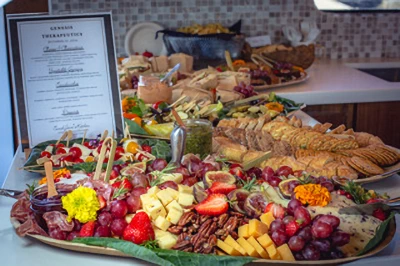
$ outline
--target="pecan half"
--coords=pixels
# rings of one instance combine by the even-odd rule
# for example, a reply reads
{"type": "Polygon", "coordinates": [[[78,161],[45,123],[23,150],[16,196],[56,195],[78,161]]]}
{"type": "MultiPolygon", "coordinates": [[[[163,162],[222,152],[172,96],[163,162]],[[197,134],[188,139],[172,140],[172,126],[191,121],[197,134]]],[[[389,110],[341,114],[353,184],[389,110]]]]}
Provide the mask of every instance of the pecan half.
{"type": "Polygon", "coordinates": [[[183,233],[179,235],[177,240],[177,244],[179,242],[186,241],[190,241],[191,237],[192,236],[186,233],[183,233]]]}
{"type": "Polygon", "coordinates": [[[228,232],[230,232],[234,230],[235,230],[238,225],[238,218],[234,216],[233,216],[228,219],[228,220],[225,224],[223,228],[224,229],[228,232]]]}
{"type": "Polygon", "coordinates": [[[172,249],[177,250],[179,250],[191,252],[193,250],[192,243],[191,245],[190,241],[181,241],[183,242],[176,243],[173,247],[172,249]]]}
{"type": "Polygon", "coordinates": [[[218,226],[219,228],[223,227],[227,220],[228,220],[229,216],[226,212],[225,214],[220,215],[218,218],[218,226]]]}
{"type": "Polygon", "coordinates": [[[198,224],[202,224],[211,218],[209,217],[211,216],[205,216],[207,215],[203,216],[200,216],[200,220],[198,224]]]}
{"type": "Polygon", "coordinates": [[[178,223],[179,226],[184,226],[190,223],[191,221],[192,223],[192,219],[195,218],[196,214],[192,212],[187,212],[183,214],[178,223]]]}
{"type": "Polygon", "coordinates": [[[168,231],[173,234],[178,235],[182,233],[183,227],[181,226],[172,226],[168,228],[168,231]]]}

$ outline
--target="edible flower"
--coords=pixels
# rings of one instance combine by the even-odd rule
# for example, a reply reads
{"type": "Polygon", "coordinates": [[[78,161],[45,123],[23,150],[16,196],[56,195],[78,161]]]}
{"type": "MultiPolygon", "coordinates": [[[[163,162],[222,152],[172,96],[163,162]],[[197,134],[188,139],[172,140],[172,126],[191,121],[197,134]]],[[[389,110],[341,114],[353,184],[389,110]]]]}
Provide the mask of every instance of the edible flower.
{"type": "MultiPolygon", "coordinates": [[[[70,171],[65,168],[63,168],[58,170],[57,170],[53,172],[53,174],[54,182],[56,183],[60,181],[60,179],[65,178],[70,178],[71,176],[70,171]]],[[[48,178],[44,177],[37,183],[40,185],[46,184],[47,183],[47,179],[48,178]]]]}
{"type": "Polygon", "coordinates": [[[69,223],[74,218],[78,220],[79,222],[84,223],[96,220],[97,212],[100,208],[100,204],[97,197],[95,190],[91,188],[80,186],[65,196],[61,197],[63,208],[67,211],[68,215],[67,220],[69,223]]]}
{"type": "Polygon", "coordinates": [[[305,205],[306,204],[313,206],[325,206],[331,201],[331,197],[330,193],[327,188],[324,187],[318,184],[304,184],[306,185],[301,185],[297,186],[294,190],[295,196],[301,203],[305,205]]]}
{"type": "Polygon", "coordinates": [[[127,112],[128,111],[133,107],[136,105],[135,100],[131,97],[125,97],[122,101],[122,108],[123,112],[127,112]]]}
{"type": "Polygon", "coordinates": [[[281,104],[277,102],[270,102],[265,105],[268,110],[272,110],[276,111],[280,113],[284,111],[284,106],[281,104]]]}
{"type": "Polygon", "coordinates": [[[236,60],[231,64],[234,66],[242,66],[246,64],[244,60],[236,60]]]}

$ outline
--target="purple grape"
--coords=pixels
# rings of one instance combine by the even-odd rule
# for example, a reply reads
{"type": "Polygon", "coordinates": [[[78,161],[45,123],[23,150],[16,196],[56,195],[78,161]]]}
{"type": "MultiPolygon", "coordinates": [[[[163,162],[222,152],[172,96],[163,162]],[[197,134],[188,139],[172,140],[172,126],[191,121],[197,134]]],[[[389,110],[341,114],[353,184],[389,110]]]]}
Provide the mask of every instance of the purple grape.
{"type": "Polygon", "coordinates": [[[303,249],[302,254],[303,255],[305,260],[319,260],[320,258],[320,252],[317,247],[311,244],[309,244],[303,249]]]}
{"type": "Polygon", "coordinates": [[[323,240],[314,240],[310,243],[312,244],[318,248],[320,250],[318,251],[325,252],[329,252],[331,247],[331,243],[327,240],[325,239],[321,239],[323,240]]]}
{"type": "Polygon", "coordinates": [[[300,236],[293,236],[289,239],[288,244],[289,248],[293,251],[301,251],[304,247],[306,243],[304,239],[300,236]]]}
{"type": "Polygon", "coordinates": [[[350,235],[347,233],[340,231],[335,231],[331,236],[332,246],[335,246],[339,247],[343,246],[349,243],[350,239],[350,235]]]}
{"type": "Polygon", "coordinates": [[[311,227],[309,226],[306,227],[301,229],[300,230],[298,234],[298,236],[300,236],[307,242],[309,242],[312,238],[311,227]]]}

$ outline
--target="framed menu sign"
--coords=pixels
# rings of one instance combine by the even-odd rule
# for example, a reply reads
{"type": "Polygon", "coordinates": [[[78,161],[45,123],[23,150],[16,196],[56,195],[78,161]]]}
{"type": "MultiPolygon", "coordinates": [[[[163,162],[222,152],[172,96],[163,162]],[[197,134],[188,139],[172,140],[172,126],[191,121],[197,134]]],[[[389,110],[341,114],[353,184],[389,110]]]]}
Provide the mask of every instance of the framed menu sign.
{"type": "Polygon", "coordinates": [[[110,132],[114,130],[118,135],[122,133],[123,126],[120,99],[112,25],[111,13],[97,13],[93,14],[65,15],[61,16],[26,16],[8,17],[9,41],[14,90],[14,99],[18,114],[20,138],[23,144],[29,143],[30,148],[45,140],[58,139],[64,131],[71,129],[74,133],[74,137],[81,137],[86,130],[88,138],[95,137],[106,129],[110,132]]]}

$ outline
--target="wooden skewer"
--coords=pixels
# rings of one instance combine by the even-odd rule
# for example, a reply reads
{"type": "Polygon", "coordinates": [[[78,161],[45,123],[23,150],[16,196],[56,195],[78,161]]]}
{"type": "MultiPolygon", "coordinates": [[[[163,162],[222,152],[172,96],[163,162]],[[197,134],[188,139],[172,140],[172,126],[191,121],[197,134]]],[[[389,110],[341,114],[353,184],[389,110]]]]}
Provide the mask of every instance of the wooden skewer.
{"type": "Polygon", "coordinates": [[[108,182],[109,180],[112,169],[113,164],[117,145],[117,141],[110,137],[109,137],[104,140],[104,141],[101,149],[94,176],[94,180],[100,179],[99,178],[102,170],[102,166],[106,155],[108,142],[109,144],[110,142],[111,146],[109,155],[109,159],[107,164],[106,175],[104,179],[105,182],[108,182]]]}
{"type": "Polygon", "coordinates": [[[54,196],[57,196],[58,194],[55,187],[53,173],[52,162],[48,161],[50,162],[45,162],[44,167],[45,165],[45,170],[47,182],[47,187],[48,191],[47,198],[50,198],[54,196]]]}
{"type": "Polygon", "coordinates": [[[66,147],[69,147],[69,143],[70,141],[73,137],[73,133],[70,129],[67,134],[67,140],[66,147]]]}
{"type": "Polygon", "coordinates": [[[173,107],[171,111],[172,113],[175,118],[175,119],[180,126],[184,128],[185,128],[185,124],[184,123],[178,114],[173,107]]]}
{"type": "Polygon", "coordinates": [[[124,134],[124,138],[131,139],[129,128],[129,124],[128,126],[127,122],[125,122],[124,134]]]}
{"type": "Polygon", "coordinates": [[[113,128],[111,135],[112,138],[115,138],[115,132],[113,128]]]}
{"type": "Polygon", "coordinates": [[[105,130],[102,135],[100,139],[100,141],[102,141],[106,139],[108,135],[108,130],[105,130]]]}
{"type": "Polygon", "coordinates": [[[68,131],[65,131],[61,136],[58,141],[57,141],[55,145],[57,146],[58,144],[68,136],[68,131]]]}
{"type": "Polygon", "coordinates": [[[81,145],[84,145],[85,137],[86,139],[87,130],[87,128],[84,132],[84,134],[82,140],[81,145]]]}

